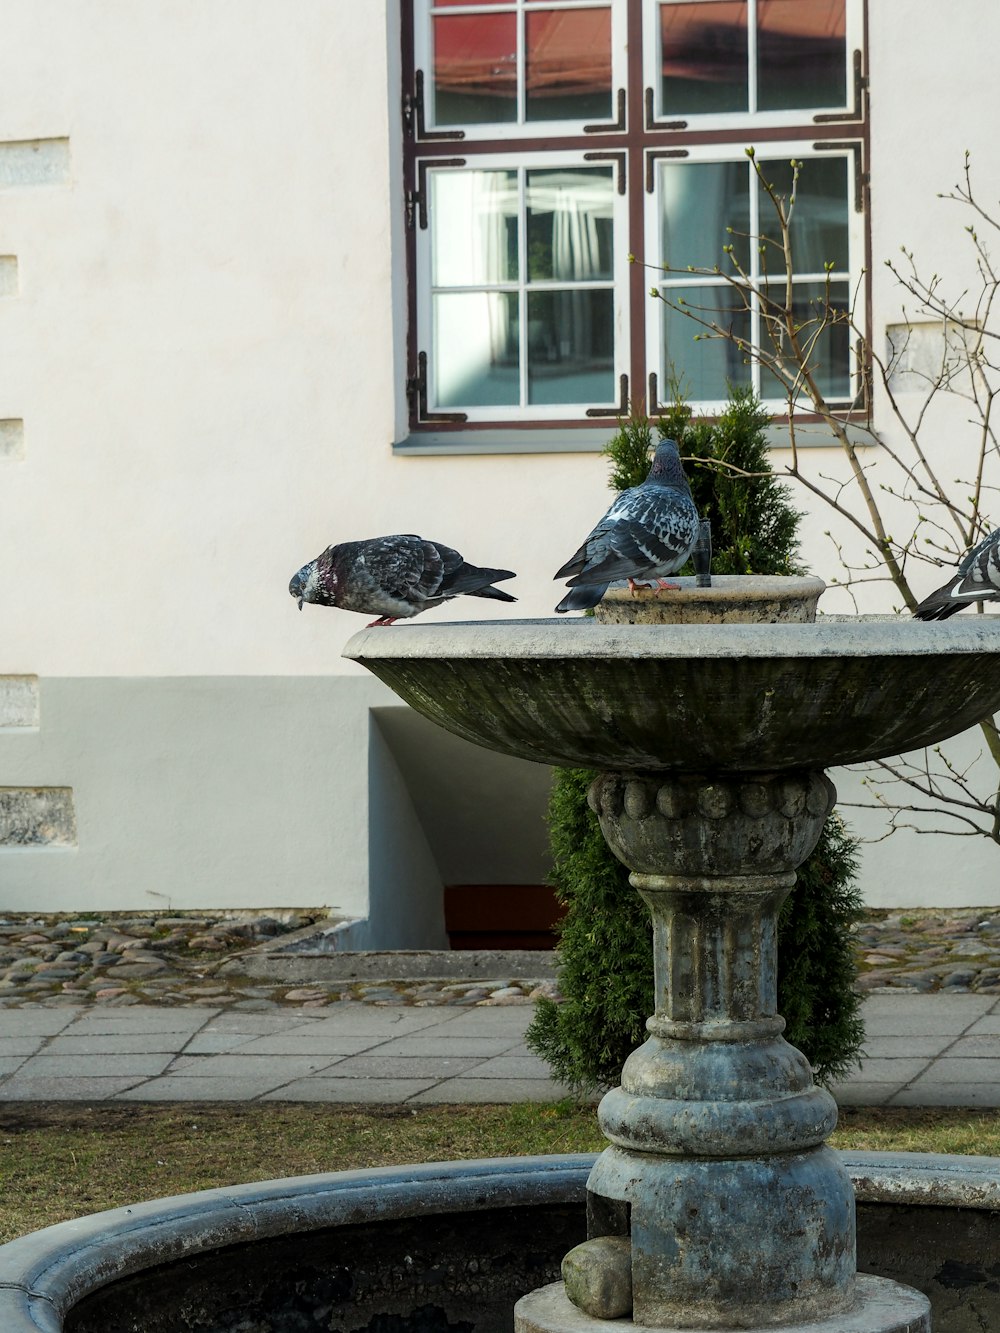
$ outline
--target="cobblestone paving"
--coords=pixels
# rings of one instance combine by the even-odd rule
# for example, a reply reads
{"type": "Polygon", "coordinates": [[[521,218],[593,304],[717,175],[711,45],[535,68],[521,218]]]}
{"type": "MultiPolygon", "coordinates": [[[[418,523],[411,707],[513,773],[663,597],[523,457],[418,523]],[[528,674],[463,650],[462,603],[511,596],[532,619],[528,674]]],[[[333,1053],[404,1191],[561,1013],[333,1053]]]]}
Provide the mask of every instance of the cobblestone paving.
{"type": "MultiPolygon", "coordinates": [[[[319,918],[302,912],[282,912],[272,915],[107,915],[99,920],[56,916],[0,915],[0,1007],[199,1005],[257,1012],[290,1007],[308,1010],[355,1004],[414,1006],[528,1005],[541,995],[560,998],[555,984],[514,977],[472,981],[401,983],[324,983],[291,987],[240,976],[229,968],[223,977],[217,968],[248,949],[311,924],[319,918]]],[[[857,927],[858,989],[864,992],[963,993],[1000,994],[1000,911],[869,913],[857,927]]]]}
{"type": "Polygon", "coordinates": [[[243,951],[314,923],[319,917],[302,912],[282,912],[272,915],[104,915],[100,920],[57,916],[0,915],[0,1008],[155,1005],[202,1006],[259,1012],[284,1008],[316,1009],[355,1004],[431,1006],[528,1005],[541,995],[558,996],[554,983],[512,978],[483,981],[396,983],[333,983],[291,987],[241,976],[229,966],[224,977],[217,973],[222,962],[232,963],[243,951]]]}
{"type": "Polygon", "coordinates": [[[856,927],[859,971],[858,988],[866,993],[885,989],[895,991],[1000,994],[1000,909],[983,909],[978,911],[948,912],[872,913],[856,927]]]}

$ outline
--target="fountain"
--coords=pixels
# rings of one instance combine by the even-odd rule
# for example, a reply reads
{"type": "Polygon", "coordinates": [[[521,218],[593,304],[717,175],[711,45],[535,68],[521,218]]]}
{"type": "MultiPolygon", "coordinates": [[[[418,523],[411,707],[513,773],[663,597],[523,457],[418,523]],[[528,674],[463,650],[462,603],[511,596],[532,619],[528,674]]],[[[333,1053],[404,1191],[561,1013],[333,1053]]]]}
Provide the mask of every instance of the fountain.
{"type": "Polygon", "coordinates": [[[522,758],[601,770],[588,795],[605,837],[652,913],[656,1004],[645,1043],[626,1060],[620,1084],[602,1099],[598,1118],[608,1143],[588,1179],[588,1240],[565,1256],[562,1280],[525,1295],[514,1310],[517,1333],[567,1333],[606,1326],[666,1329],[809,1329],[811,1333],[912,1333],[929,1328],[928,1301],[910,1288],[856,1272],[855,1197],[845,1169],[824,1143],[836,1124],[836,1103],[814,1083],[806,1059],[784,1040],[776,1003],[776,914],[834,805],[835,791],[823,769],[936,743],[996,709],[1000,687],[986,663],[1000,651],[1000,627],[976,621],[952,624],[952,634],[930,634],[917,622],[864,622],[620,625],[622,599],[599,621],[429,625],[391,636],[369,630],[354,637],[344,655],[365,665],[419,712],[466,739],[522,758]]]}
{"type": "Polygon", "coordinates": [[[577,620],[402,625],[361,631],[346,649],[426,717],[478,744],[541,762],[597,769],[591,797],[606,836],[653,913],[657,1004],[646,1039],[598,1111],[609,1146],[598,1157],[441,1164],[274,1181],[147,1203],[58,1225],[0,1248],[0,1326],[12,1333],[261,1329],[509,1330],[512,1304],[518,1333],[615,1329],[785,1329],[792,1333],[926,1333],[928,1300],[886,1272],[953,1295],[948,1275],[978,1302],[973,1323],[962,1308],[949,1330],[982,1327],[982,1308],[1000,1310],[994,1279],[974,1266],[996,1243],[1000,1185],[996,1163],[857,1154],[848,1162],[824,1145],[837,1117],[833,1099],[814,1085],[805,1059],[784,1041],[775,1005],[775,916],[835,799],[825,767],[934,744],[1000,707],[1000,625],[973,617],[940,623],[830,618],[815,623],[625,624],[577,620]],[[856,1273],[854,1184],[860,1189],[862,1257],[883,1277],[856,1273]]]}

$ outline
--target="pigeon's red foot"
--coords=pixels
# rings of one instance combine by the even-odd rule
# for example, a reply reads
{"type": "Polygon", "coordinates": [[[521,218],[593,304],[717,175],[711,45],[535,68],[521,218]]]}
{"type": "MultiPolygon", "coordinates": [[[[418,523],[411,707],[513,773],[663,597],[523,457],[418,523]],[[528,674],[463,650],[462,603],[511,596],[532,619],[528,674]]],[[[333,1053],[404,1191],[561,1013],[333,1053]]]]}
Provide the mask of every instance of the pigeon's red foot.
{"type": "Polygon", "coordinates": [[[640,590],[647,590],[653,586],[648,583],[640,583],[629,576],[628,582],[630,593],[634,598],[640,590]]]}
{"type": "Polygon", "coordinates": [[[657,580],[658,585],[661,590],[681,590],[682,585],[681,584],[661,578],[657,580]]]}
{"type": "Polygon", "coordinates": [[[369,623],[368,628],[391,625],[399,618],[397,617],[383,616],[369,623]]]}

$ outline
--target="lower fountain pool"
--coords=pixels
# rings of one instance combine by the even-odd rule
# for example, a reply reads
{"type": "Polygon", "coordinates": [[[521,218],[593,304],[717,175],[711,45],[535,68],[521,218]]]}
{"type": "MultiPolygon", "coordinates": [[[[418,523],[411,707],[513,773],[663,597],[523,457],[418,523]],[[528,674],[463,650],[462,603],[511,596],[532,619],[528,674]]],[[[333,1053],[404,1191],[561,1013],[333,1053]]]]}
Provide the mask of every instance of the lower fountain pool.
{"type": "MultiPolygon", "coordinates": [[[[303,1177],[198,1193],[121,1208],[51,1227],[0,1247],[0,1328],[6,1333],[327,1333],[497,1333],[513,1329],[513,1304],[521,1295],[556,1279],[563,1254],[586,1235],[585,1186],[594,1156],[577,1155],[431,1164],[303,1177]]],[[[1000,1328],[1000,1159],[909,1154],[841,1154],[858,1196],[858,1267],[919,1289],[931,1299],[934,1333],[974,1333],[1000,1328]]]]}

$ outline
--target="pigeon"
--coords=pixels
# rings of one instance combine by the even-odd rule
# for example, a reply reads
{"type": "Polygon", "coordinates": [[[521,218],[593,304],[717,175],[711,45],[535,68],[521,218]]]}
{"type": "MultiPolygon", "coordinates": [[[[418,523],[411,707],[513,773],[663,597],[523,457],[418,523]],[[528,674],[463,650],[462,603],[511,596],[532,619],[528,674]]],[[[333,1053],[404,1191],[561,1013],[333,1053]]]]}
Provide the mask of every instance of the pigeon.
{"type": "Polygon", "coordinates": [[[512,570],[481,568],[465,563],[460,553],[445,545],[410,534],[399,534],[331,545],[318,557],[301,568],[290,580],[289,590],[301,609],[304,601],[378,616],[368,627],[388,625],[401,618],[409,618],[460,594],[513,602],[518,599],[490,585],[515,576],[512,570]]]}
{"type": "Polygon", "coordinates": [[[1000,600],[1000,527],[964,555],[952,577],[946,583],[922,601],[913,612],[914,617],[923,620],[944,620],[973,602],[1000,600]]]}
{"type": "Polygon", "coordinates": [[[556,613],[595,607],[612,581],[626,579],[633,592],[642,585],[637,580],[655,579],[661,588],[678,587],[665,579],[685,564],[701,537],[701,521],[680,461],[677,443],[665,438],[656,450],[646,481],[621,493],[578,551],[556,572],[555,579],[567,578],[569,591],[555,608],[556,613]]]}

